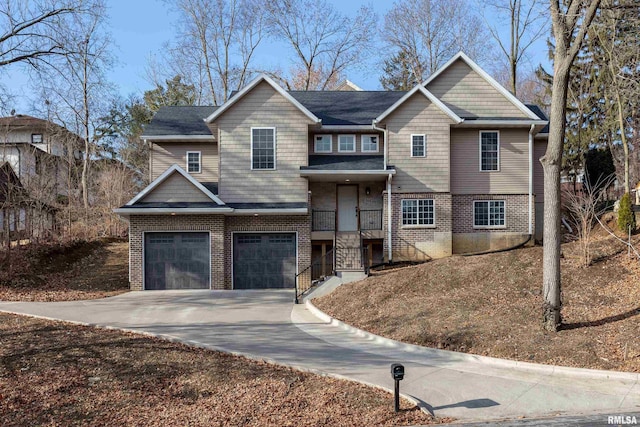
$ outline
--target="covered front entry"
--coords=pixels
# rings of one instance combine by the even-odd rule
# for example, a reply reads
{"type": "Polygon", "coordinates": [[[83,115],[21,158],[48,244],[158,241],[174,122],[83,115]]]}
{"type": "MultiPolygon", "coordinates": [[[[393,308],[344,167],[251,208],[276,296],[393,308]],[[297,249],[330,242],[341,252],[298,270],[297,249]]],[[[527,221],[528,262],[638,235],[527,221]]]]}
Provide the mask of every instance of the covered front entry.
{"type": "Polygon", "coordinates": [[[297,269],[296,233],[234,233],[233,244],[233,289],[293,288],[295,283],[295,277],[297,269]]]}
{"type": "Polygon", "coordinates": [[[181,289],[210,289],[210,238],[208,232],[146,232],[144,236],[144,290],[181,289]]]}

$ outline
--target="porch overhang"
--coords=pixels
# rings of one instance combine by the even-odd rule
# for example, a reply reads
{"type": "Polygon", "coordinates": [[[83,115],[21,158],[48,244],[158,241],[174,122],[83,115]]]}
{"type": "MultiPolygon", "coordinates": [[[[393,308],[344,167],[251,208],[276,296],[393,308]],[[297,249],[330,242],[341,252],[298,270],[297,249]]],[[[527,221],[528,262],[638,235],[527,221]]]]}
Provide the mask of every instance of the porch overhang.
{"type": "Polygon", "coordinates": [[[300,175],[307,178],[311,182],[350,182],[373,181],[385,181],[389,175],[395,175],[395,169],[379,170],[308,170],[301,170],[300,175]]]}

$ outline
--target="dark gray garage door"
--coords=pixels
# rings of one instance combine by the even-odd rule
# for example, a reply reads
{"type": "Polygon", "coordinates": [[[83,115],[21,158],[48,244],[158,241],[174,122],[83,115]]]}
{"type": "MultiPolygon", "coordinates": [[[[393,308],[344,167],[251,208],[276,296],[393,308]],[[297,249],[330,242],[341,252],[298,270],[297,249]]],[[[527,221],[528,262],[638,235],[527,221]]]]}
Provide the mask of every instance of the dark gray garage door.
{"type": "Polygon", "coordinates": [[[157,233],[145,233],[145,289],[151,290],[168,289],[210,289],[209,233],[204,232],[179,232],[157,233]]]}
{"type": "Polygon", "coordinates": [[[295,283],[296,265],[296,241],[294,232],[284,234],[234,234],[234,263],[233,267],[234,289],[293,288],[295,283]]]}

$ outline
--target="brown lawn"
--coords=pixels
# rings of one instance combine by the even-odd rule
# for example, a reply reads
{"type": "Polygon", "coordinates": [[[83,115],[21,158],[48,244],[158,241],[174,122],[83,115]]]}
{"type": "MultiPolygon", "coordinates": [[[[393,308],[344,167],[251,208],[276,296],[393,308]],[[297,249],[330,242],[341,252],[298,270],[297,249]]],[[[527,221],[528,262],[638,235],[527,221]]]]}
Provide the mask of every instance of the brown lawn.
{"type": "Polygon", "coordinates": [[[116,295],[128,291],[128,243],[123,241],[104,240],[88,242],[83,241],[42,245],[28,245],[16,247],[10,251],[3,249],[0,253],[0,300],[11,301],[52,301],[93,299],[116,295]]]}
{"type": "Polygon", "coordinates": [[[610,238],[601,237],[594,243],[595,261],[589,268],[580,267],[577,259],[579,250],[575,243],[564,244],[562,264],[563,301],[563,330],[557,333],[547,333],[541,328],[542,304],[542,247],[536,247],[492,254],[468,257],[456,256],[398,270],[374,273],[373,277],[341,287],[332,294],[314,301],[319,308],[336,318],[370,332],[405,342],[432,347],[530,362],[580,367],[640,372],[640,262],[629,260],[624,246],[610,238]]]}
{"type": "Polygon", "coordinates": [[[402,412],[393,414],[392,396],[385,392],[352,382],[318,376],[225,354],[200,349],[134,334],[73,325],[0,313],[0,426],[53,425],[121,425],[144,426],[168,425],[245,426],[338,426],[429,424],[446,420],[435,420],[406,401],[401,402],[402,412]]]}

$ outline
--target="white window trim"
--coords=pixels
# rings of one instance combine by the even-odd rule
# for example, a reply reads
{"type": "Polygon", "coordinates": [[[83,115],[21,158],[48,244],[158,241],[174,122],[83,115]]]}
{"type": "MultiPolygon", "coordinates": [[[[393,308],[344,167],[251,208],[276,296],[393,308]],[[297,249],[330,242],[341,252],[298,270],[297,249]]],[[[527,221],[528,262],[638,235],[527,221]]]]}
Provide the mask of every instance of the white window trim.
{"type": "Polygon", "coordinates": [[[338,152],[352,152],[350,153],[356,152],[356,147],[357,143],[356,136],[355,134],[342,134],[338,135],[338,152]],[[341,150],[340,143],[340,138],[344,136],[348,136],[353,137],[353,149],[351,150],[341,150]]]}
{"type": "Polygon", "coordinates": [[[277,170],[277,138],[276,127],[251,127],[250,130],[250,169],[258,171],[272,171],[277,170]],[[253,131],[261,129],[269,129],[273,130],[274,142],[274,148],[273,146],[274,154],[274,163],[273,168],[259,168],[257,169],[253,167],[253,131]]]}
{"type": "Polygon", "coordinates": [[[359,137],[361,137],[361,152],[366,153],[378,153],[380,150],[380,136],[376,134],[363,134],[359,137]],[[376,150],[365,150],[364,147],[365,137],[376,137],[377,140],[376,145],[376,150]]]}
{"type": "Polygon", "coordinates": [[[317,153],[332,153],[333,149],[333,135],[331,134],[315,134],[314,137],[314,152],[317,153]],[[328,135],[330,143],[330,147],[328,151],[324,151],[318,150],[317,145],[317,137],[323,137],[328,135]]]}
{"type": "Polygon", "coordinates": [[[426,134],[411,134],[410,139],[410,156],[414,158],[422,158],[426,157],[427,149],[427,141],[426,134]],[[423,155],[421,156],[415,156],[413,153],[413,140],[414,136],[422,136],[423,138],[423,155]]]}
{"type": "Polygon", "coordinates": [[[202,155],[201,151],[187,151],[186,154],[186,169],[187,173],[202,173],[202,155]],[[192,154],[198,154],[198,170],[194,172],[190,172],[189,169],[189,155],[192,154]]]}
{"type": "Polygon", "coordinates": [[[500,172],[500,130],[480,130],[479,133],[479,172],[500,172]],[[493,170],[482,170],[482,133],[497,133],[497,169],[493,170]]]}
{"type": "Polygon", "coordinates": [[[473,200],[473,208],[472,212],[473,218],[473,229],[507,229],[507,205],[506,200],[502,199],[487,199],[485,200],[473,200]],[[493,226],[489,225],[485,226],[481,225],[476,225],[475,221],[476,219],[475,211],[476,209],[476,203],[484,203],[487,202],[502,202],[504,206],[504,225],[495,225],[493,226]]]}
{"type": "Polygon", "coordinates": [[[432,229],[436,228],[436,204],[435,199],[427,198],[423,198],[425,199],[419,198],[421,199],[401,199],[400,210],[400,224],[402,229],[409,228],[432,228],[432,229]],[[433,224],[403,224],[403,206],[405,201],[414,201],[416,200],[431,200],[433,204],[433,224]]]}

